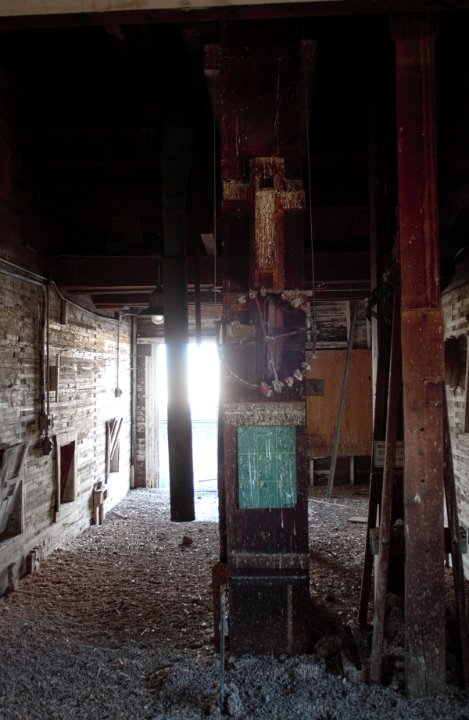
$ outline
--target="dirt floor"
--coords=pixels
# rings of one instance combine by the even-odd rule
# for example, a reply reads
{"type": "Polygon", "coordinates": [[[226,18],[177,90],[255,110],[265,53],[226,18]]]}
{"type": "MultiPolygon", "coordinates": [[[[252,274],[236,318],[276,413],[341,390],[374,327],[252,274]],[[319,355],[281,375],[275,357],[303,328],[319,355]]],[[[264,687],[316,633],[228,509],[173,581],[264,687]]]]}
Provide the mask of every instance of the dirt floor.
{"type": "MultiPolygon", "coordinates": [[[[18,591],[0,599],[0,720],[193,720],[220,718],[220,661],[211,644],[212,628],[211,568],[217,559],[218,533],[216,520],[217,502],[214,492],[197,494],[197,522],[176,524],[169,521],[167,492],[152,490],[135,490],[108,515],[103,526],[90,528],[65,549],[56,552],[43,563],[39,572],[22,580],[18,591]]],[[[363,556],[365,525],[349,518],[366,515],[367,490],[360,487],[339,489],[334,499],[328,502],[319,488],[310,500],[311,587],[315,619],[316,638],[313,655],[288,658],[254,657],[226,658],[223,715],[236,718],[302,718],[310,720],[355,720],[375,718],[421,720],[440,719],[469,720],[469,696],[452,684],[454,669],[449,668],[447,693],[431,700],[411,702],[403,697],[402,609],[398,600],[391,603],[386,650],[386,688],[361,683],[360,652],[366,650],[367,638],[356,631],[355,622],[363,556]]]]}

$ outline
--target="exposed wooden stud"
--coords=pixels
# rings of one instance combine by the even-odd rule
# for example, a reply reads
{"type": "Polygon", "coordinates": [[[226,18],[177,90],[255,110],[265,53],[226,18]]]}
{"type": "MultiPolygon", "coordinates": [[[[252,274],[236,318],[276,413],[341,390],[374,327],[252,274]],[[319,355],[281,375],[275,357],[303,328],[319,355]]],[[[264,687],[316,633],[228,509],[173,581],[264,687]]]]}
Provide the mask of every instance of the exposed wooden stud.
{"type": "Polygon", "coordinates": [[[384,637],[384,629],[390,548],[391,540],[393,494],[397,435],[402,388],[401,370],[400,324],[399,301],[399,295],[396,291],[394,298],[392,327],[391,358],[389,376],[386,430],[385,456],[381,499],[379,533],[379,553],[377,566],[374,605],[373,634],[371,658],[370,663],[370,679],[374,682],[381,682],[382,661],[384,637]]]}
{"type": "Polygon", "coordinates": [[[390,359],[390,328],[391,304],[384,295],[382,299],[378,304],[378,313],[379,323],[376,328],[378,332],[377,343],[377,360],[376,379],[374,396],[373,443],[371,465],[367,533],[367,540],[365,544],[365,552],[359,603],[358,622],[361,626],[365,626],[367,622],[373,560],[369,542],[369,532],[376,527],[378,509],[381,496],[383,471],[375,463],[375,443],[385,438],[387,388],[390,359]]]}
{"type": "Polygon", "coordinates": [[[355,335],[356,313],[356,303],[352,302],[350,308],[350,325],[346,358],[339,409],[336,431],[332,452],[327,489],[327,497],[330,498],[333,490],[340,438],[345,407],[352,354],[354,335],[355,335]]]}
{"type": "Polygon", "coordinates": [[[376,528],[376,521],[379,504],[381,498],[382,480],[382,472],[372,472],[370,479],[370,489],[368,509],[367,528],[367,532],[365,546],[365,554],[363,567],[361,588],[359,601],[358,618],[358,622],[360,626],[365,627],[367,623],[369,600],[371,585],[371,578],[373,563],[373,556],[370,546],[370,531],[376,528]]]}

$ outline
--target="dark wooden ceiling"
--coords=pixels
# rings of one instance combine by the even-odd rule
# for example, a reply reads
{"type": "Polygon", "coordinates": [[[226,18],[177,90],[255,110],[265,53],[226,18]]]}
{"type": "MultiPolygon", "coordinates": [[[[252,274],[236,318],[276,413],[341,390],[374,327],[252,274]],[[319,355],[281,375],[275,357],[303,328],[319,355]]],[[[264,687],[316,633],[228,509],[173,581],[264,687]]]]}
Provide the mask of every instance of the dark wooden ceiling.
{"type": "MultiPolygon", "coordinates": [[[[92,294],[97,307],[113,309],[144,306],[153,282],[142,269],[145,259],[162,254],[160,147],[165,123],[194,128],[196,139],[188,190],[188,257],[201,256],[205,286],[212,284],[213,260],[208,258],[200,233],[213,233],[214,197],[220,198],[218,136],[214,131],[213,111],[203,71],[204,45],[218,41],[219,26],[216,20],[189,22],[156,22],[150,17],[105,15],[85,22],[76,18],[0,20],[0,165],[3,153],[9,156],[10,177],[0,198],[0,222],[12,229],[4,235],[2,255],[22,260],[61,281],[65,289],[92,294]],[[58,256],[103,256],[101,264],[92,263],[102,274],[89,285],[89,267],[84,260],[79,275],[76,262],[58,256]],[[140,264],[126,283],[111,278],[130,270],[129,256],[140,264]]],[[[370,244],[370,191],[381,210],[380,247],[388,253],[394,237],[394,157],[393,48],[386,15],[344,17],[306,17],[301,21],[303,38],[318,39],[318,56],[310,126],[310,154],[304,165],[304,185],[311,190],[312,213],[305,223],[305,248],[311,252],[311,229],[315,253],[335,263],[338,278],[356,271],[348,283],[366,294],[362,286],[369,274],[366,262],[370,244]],[[370,169],[379,179],[378,198],[370,181],[370,169]]],[[[219,278],[222,271],[223,241],[218,232],[219,278]]],[[[317,260],[328,276],[335,271],[326,260],[317,260]]],[[[259,20],[259,33],[263,32],[263,20],[259,20]]]]}

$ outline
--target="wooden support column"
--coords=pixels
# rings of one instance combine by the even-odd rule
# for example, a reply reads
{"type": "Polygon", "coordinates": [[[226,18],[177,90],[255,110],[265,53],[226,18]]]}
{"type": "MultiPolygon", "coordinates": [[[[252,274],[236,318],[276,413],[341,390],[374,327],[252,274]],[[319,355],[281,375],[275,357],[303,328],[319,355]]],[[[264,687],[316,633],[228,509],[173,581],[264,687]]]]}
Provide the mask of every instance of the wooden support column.
{"type": "Polygon", "coordinates": [[[206,71],[213,91],[213,73],[218,73],[215,107],[219,107],[222,186],[224,281],[224,315],[220,334],[227,347],[221,380],[219,458],[220,525],[220,560],[213,572],[214,618],[219,618],[223,585],[228,585],[230,624],[230,653],[241,654],[248,652],[283,654],[310,650],[309,620],[310,616],[305,435],[305,404],[302,387],[280,386],[276,366],[295,369],[303,361],[300,343],[288,344],[294,314],[279,301],[281,292],[302,287],[304,234],[301,230],[305,195],[302,187],[305,116],[309,96],[304,81],[311,77],[315,59],[315,43],[304,41],[302,24],[286,19],[282,23],[268,22],[260,35],[257,22],[227,22],[220,25],[220,48],[208,47],[206,71]],[[230,340],[237,327],[254,335],[246,352],[230,340]],[[271,463],[271,444],[280,442],[284,448],[275,462],[284,464],[281,474],[271,463]],[[235,321],[233,308],[249,289],[246,303],[235,321]],[[249,466],[247,448],[255,448],[256,468],[249,466]]]}
{"type": "Polygon", "coordinates": [[[434,43],[437,27],[436,18],[429,14],[393,15],[392,31],[396,49],[396,68],[399,222],[402,303],[401,328],[402,332],[403,394],[405,459],[404,487],[406,564],[405,569],[406,675],[407,690],[410,697],[421,697],[441,692],[445,681],[445,635],[444,612],[443,473],[442,400],[444,372],[443,319],[440,304],[439,244],[437,210],[436,143],[434,104],[434,43]]]}

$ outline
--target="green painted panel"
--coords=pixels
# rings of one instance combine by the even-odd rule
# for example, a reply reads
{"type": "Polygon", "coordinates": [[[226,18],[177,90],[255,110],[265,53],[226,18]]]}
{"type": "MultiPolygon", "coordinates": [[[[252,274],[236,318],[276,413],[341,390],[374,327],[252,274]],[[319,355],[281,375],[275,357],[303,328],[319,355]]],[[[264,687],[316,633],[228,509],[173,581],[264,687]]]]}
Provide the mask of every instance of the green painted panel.
{"type": "Polygon", "coordinates": [[[255,508],[282,508],[295,506],[297,497],[296,446],[296,431],[294,427],[263,426],[244,426],[238,428],[238,497],[240,509],[255,508]]]}

